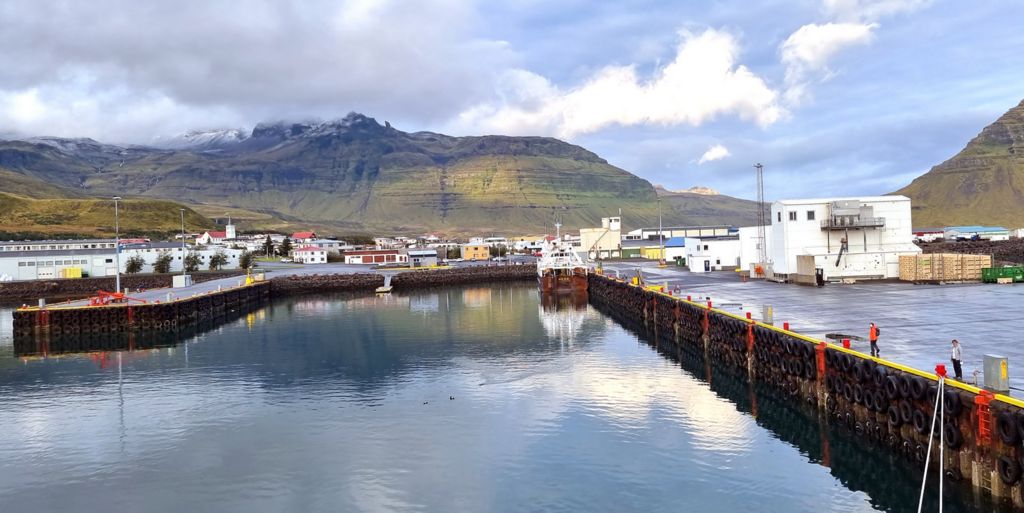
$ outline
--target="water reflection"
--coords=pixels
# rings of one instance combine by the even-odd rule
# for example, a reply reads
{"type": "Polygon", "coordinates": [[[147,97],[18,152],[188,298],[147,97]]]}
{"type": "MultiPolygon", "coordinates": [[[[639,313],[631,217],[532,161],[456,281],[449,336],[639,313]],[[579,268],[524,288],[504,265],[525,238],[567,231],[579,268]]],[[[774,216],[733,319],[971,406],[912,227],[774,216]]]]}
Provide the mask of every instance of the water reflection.
{"type": "MultiPolygon", "coordinates": [[[[0,358],[0,503],[3,511],[510,511],[906,511],[916,496],[917,471],[913,465],[865,448],[861,441],[818,420],[816,414],[761,384],[707,362],[699,352],[680,352],[637,331],[638,338],[607,316],[575,299],[546,299],[533,288],[504,285],[485,293],[473,287],[386,296],[302,298],[280,302],[163,347],[107,351],[55,356],[52,341],[44,358],[0,358]]],[[[947,504],[949,512],[967,509],[947,504]]]]}

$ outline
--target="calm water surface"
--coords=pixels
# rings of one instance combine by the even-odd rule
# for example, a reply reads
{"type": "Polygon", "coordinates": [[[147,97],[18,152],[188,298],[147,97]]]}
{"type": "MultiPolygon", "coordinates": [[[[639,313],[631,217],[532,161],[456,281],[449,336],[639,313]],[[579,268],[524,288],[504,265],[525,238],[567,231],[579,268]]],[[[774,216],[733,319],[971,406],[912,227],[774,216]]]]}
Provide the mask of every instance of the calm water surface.
{"type": "MultiPolygon", "coordinates": [[[[533,287],[450,289],[407,296],[357,298],[339,297],[287,300],[169,347],[149,349],[146,340],[133,341],[133,350],[55,355],[61,347],[16,347],[11,340],[9,311],[0,327],[0,512],[183,512],[428,511],[433,512],[650,511],[915,511],[920,470],[848,435],[820,425],[818,419],[767,389],[706,365],[699,353],[666,356],[592,307],[544,309],[533,287]]],[[[946,511],[975,510],[954,492],[946,511]]]]}

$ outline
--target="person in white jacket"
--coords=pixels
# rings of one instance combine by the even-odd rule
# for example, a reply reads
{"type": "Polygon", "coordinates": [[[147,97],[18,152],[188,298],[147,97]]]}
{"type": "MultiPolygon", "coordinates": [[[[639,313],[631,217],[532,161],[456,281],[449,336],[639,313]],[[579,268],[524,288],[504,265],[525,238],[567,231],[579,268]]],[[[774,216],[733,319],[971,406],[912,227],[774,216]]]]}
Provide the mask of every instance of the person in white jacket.
{"type": "Polygon", "coordinates": [[[957,339],[953,339],[952,342],[951,358],[956,380],[962,380],[962,369],[961,365],[962,355],[961,347],[957,339]]]}

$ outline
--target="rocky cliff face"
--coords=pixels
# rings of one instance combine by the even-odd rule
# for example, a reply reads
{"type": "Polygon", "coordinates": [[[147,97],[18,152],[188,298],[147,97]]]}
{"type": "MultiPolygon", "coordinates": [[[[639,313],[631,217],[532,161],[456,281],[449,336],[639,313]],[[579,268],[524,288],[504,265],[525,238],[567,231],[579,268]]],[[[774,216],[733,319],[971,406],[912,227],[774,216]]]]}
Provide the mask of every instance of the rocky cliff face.
{"type": "Polygon", "coordinates": [[[1010,228],[1024,226],[1024,100],[984,129],[960,152],[948,160],[938,165],[896,193],[909,196],[913,203],[913,221],[916,226],[936,226],[970,224],[1004,225],[1010,228]]]}

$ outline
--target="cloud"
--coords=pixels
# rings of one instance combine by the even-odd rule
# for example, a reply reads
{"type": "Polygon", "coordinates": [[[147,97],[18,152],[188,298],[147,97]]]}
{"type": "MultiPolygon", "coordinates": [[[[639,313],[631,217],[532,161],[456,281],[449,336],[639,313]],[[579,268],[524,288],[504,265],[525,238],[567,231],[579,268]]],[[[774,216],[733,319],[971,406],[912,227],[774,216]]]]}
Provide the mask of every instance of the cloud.
{"type": "Polygon", "coordinates": [[[698,126],[719,116],[730,115],[764,126],[772,125],[784,114],[778,103],[778,94],[760,77],[738,62],[739,46],[735,38],[727,32],[709,29],[699,34],[684,33],[672,61],[658,68],[647,78],[640,77],[636,65],[603,67],[577,86],[565,89],[558,87],[543,77],[525,70],[513,70],[505,73],[500,81],[502,89],[497,102],[485,102],[463,112],[457,122],[456,131],[547,134],[568,138],[612,126],[657,125],[665,126],[682,125],[698,126]]]}
{"type": "Polygon", "coordinates": [[[911,12],[929,6],[934,0],[823,0],[823,9],[829,18],[846,21],[873,22],[885,17],[907,12],[911,12]]]}
{"type": "Polygon", "coordinates": [[[797,104],[807,96],[807,84],[816,77],[822,77],[824,81],[832,75],[827,66],[829,60],[843,49],[850,46],[869,43],[873,38],[873,31],[877,28],[877,24],[849,23],[806,24],[794,32],[780,45],[781,61],[786,67],[785,77],[787,88],[785,97],[790,104],[797,104]]]}
{"type": "Polygon", "coordinates": [[[730,156],[729,150],[721,144],[715,144],[705,151],[698,161],[698,165],[722,159],[730,156]]]}
{"type": "Polygon", "coordinates": [[[439,122],[492,95],[495,76],[519,63],[506,42],[476,36],[476,3],[471,0],[360,0],[287,2],[256,0],[236,6],[219,2],[137,2],[129,0],[70,2],[48,7],[31,0],[12,0],[0,4],[0,99],[0,126],[13,126],[24,132],[97,137],[134,142],[157,135],[146,131],[155,125],[178,126],[183,119],[205,126],[248,124],[267,119],[339,116],[356,109],[383,118],[439,122]],[[156,118],[145,120],[129,111],[135,108],[156,118]]]}

